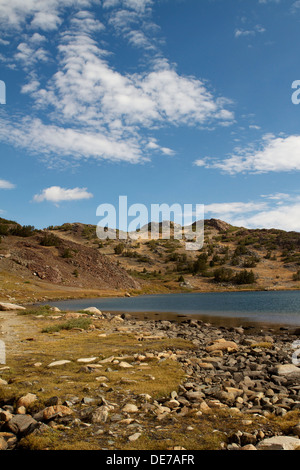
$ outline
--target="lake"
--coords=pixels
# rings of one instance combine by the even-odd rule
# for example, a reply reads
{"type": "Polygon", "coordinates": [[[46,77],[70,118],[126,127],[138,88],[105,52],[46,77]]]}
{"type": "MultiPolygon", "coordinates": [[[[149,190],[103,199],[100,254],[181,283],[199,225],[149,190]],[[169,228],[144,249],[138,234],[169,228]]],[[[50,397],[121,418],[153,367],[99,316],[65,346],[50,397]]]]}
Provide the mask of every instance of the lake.
{"type": "Polygon", "coordinates": [[[215,323],[233,326],[251,324],[259,324],[288,326],[300,326],[300,291],[260,291],[258,292],[237,292],[215,293],[188,293],[157,295],[149,295],[133,297],[104,298],[50,302],[50,305],[55,306],[63,310],[81,310],[88,307],[93,306],[105,312],[114,312],[131,313],[137,318],[168,319],[183,319],[187,316],[215,323]]]}

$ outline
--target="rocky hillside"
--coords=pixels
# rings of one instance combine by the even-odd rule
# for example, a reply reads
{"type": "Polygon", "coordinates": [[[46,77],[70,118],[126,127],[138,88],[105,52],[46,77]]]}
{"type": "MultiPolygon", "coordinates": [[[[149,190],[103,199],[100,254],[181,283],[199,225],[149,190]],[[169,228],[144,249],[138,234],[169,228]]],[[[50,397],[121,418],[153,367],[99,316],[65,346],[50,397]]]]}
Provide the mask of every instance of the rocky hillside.
{"type": "Polygon", "coordinates": [[[32,227],[22,227],[18,224],[6,223],[4,219],[0,219],[1,242],[0,247],[0,297],[8,297],[4,294],[11,289],[12,296],[20,290],[29,290],[34,286],[70,289],[74,291],[83,289],[94,290],[118,290],[122,291],[139,288],[139,283],[135,280],[114,260],[106,256],[94,247],[73,241],[63,239],[59,234],[53,234],[47,231],[37,231],[32,227]]]}
{"type": "Polygon", "coordinates": [[[199,251],[186,251],[185,241],[173,239],[167,240],[160,239],[154,240],[144,238],[145,232],[144,228],[128,240],[99,240],[96,235],[96,227],[92,225],[74,224],[65,224],[59,227],[51,227],[52,232],[67,240],[72,240],[87,246],[94,246],[102,253],[117,261],[132,276],[140,282],[146,292],[183,290],[190,288],[201,291],[240,289],[300,289],[300,233],[273,229],[269,230],[252,230],[239,227],[234,227],[223,221],[215,219],[205,220],[205,240],[203,248],[199,251]]]}
{"type": "MultiPolygon", "coordinates": [[[[123,294],[127,291],[133,293],[155,293],[187,291],[211,291],[249,289],[300,289],[300,234],[296,232],[287,232],[280,230],[251,230],[239,227],[234,227],[227,223],[216,219],[205,220],[205,241],[202,250],[187,251],[185,240],[169,239],[147,237],[149,226],[145,226],[126,240],[110,240],[111,230],[107,230],[107,237],[104,241],[97,238],[96,226],[76,223],[53,227],[38,231],[30,226],[22,226],[12,221],[0,219],[0,300],[22,299],[33,300],[68,297],[110,295],[123,294]]],[[[172,227],[173,232],[180,229],[177,225],[172,227]]]]}

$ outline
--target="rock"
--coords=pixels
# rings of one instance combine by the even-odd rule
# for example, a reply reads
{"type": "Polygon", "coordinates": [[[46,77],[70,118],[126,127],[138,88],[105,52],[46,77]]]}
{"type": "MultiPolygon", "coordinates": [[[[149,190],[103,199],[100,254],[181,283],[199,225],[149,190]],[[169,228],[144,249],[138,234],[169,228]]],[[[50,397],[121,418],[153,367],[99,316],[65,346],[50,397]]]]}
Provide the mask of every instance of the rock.
{"type": "Polygon", "coordinates": [[[99,361],[100,364],[104,364],[114,362],[112,361],[116,358],[113,356],[111,356],[109,357],[99,361]]]}
{"type": "Polygon", "coordinates": [[[199,391],[187,391],[185,395],[188,400],[193,401],[202,401],[203,398],[205,398],[205,394],[199,391]]]}
{"type": "Polygon", "coordinates": [[[276,373],[277,375],[286,377],[291,378],[300,378],[300,368],[293,364],[281,364],[276,367],[276,373]]]}
{"type": "Polygon", "coordinates": [[[178,400],[172,399],[167,401],[164,403],[164,407],[165,406],[171,409],[172,410],[176,409],[180,406],[180,402],[176,401],[178,400]]]}
{"type": "Polygon", "coordinates": [[[118,366],[125,369],[126,368],[132,368],[133,366],[128,363],[124,361],[123,361],[119,363],[118,366]]]}
{"type": "Polygon", "coordinates": [[[299,437],[300,437],[300,424],[297,425],[292,428],[292,430],[293,434],[299,437]]]}
{"type": "Polygon", "coordinates": [[[0,385],[8,385],[8,382],[0,378],[0,385]]]}
{"type": "Polygon", "coordinates": [[[52,396],[54,397],[50,397],[45,403],[45,406],[48,407],[59,405],[63,404],[61,403],[61,399],[59,397],[55,396],[52,396]]]}
{"type": "Polygon", "coordinates": [[[59,361],[55,361],[49,364],[48,367],[54,367],[64,365],[69,363],[72,361],[66,360],[61,360],[59,361]]]}
{"type": "Polygon", "coordinates": [[[98,309],[95,307],[90,307],[83,310],[83,311],[96,315],[102,315],[102,312],[98,309]]]}
{"type": "Polygon", "coordinates": [[[110,409],[108,406],[104,405],[95,410],[92,414],[91,419],[92,423],[96,424],[105,423],[107,420],[109,415],[109,411],[110,409]]]}
{"type": "Polygon", "coordinates": [[[26,408],[33,403],[37,401],[37,399],[38,399],[36,395],[31,393],[29,393],[25,395],[18,399],[17,404],[17,408],[21,407],[25,407],[26,408]]]}
{"type": "Polygon", "coordinates": [[[130,403],[126,404],[123,408],[122,411],[126,413],[134,413],[138,412],[138,407],[136,405],[132,404],[128,404],[130,403]]]}
{"type": "Polygon", "coordinates": [[[131,442],[133,442],[137,440],[141,437],[141,433],[137,432],[139,433],[132,434],[134,435],[129,436],[128,440],[131,442]]]}
{"type": "Polygon", "coordinates": [[[248,444],[240,448],[240,450],[244,450],[255,451],[257,450],[255,446],[251,444],[248,444]]]}
{"type": "Polygon", "coordinates": [[[298,448],[300,448],[300,439],[298,438],[287,436],[276,436],[262,440],[257,446],[257,450],[294,450],[298,448]]]}
{"type": "Polygon", "coordinates": [[[225,351],[229,352],[236,351],[238,350],[238,346],[235,342],[231,341],[227,341],[224,339],[218,339],[220,340],[216,340],[212,345],[206,347],[207,352],[221,351],[225,351]]]}
{"type": "Polygon", "coordinates": [[[93,362],[98,358],[96,357],[92,357],[90,358],[81,358],[77,360],[77,362],[82,363],[88,363],[93,362]]]}
{"type": "Polygon", "coordinates": [[[0,410],[0,421],[6,422],[10,421],[13,417],[13,415],[8,411],[4,410],[0,410]]]}
{"type": "Polygon", "coordinates": [[[73,410],[70,409],[70,408],[63,405],[56,405],[45,408],[43,411],[43,420],[48,421],[57,417],[61,417],[66,416],[73,414],[73,410]]]}
{"type": "Polygon", "coordinates": [[[6,429],[14,434],[19,435],[17,436],[23,437],[29,434],[35,430],[38,426],[38,422],[29,415],[15,415],[6,425],[6,429]]]}
{"type": "Polygon", "coordinates": [[[0,311],[9,311],[22,310],[26,310],[26,308],[21,306],[10,303],[6,303],[0,302],[0,311]]]}
{"type": "Polygon", "coordinates": [[[3,437],[0,437],[0,451],[2,450],[6,450],[8,449],[8,445],[6,441],[3,437]]]}

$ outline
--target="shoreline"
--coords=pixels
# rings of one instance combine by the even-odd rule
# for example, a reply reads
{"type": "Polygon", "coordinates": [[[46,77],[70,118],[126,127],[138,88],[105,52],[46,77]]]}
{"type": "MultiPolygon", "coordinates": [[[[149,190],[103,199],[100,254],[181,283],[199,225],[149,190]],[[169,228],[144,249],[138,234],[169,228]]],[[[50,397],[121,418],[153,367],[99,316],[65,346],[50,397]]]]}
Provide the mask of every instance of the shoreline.
{"type": "MultiPolygon", "coordinates": [[[[280,318],[273,317],[271,312],[260,312],[255,310],[247,312],[241,309],[224,311],[217,308],[214,310],[210,310],[202,306],[203,310],[181,310],[171,306],[160,309],[156,304],[146,306],[133,305],[126,306],[126,301],[124,296],[107,296],[92,298],[79,298],[52,300],[49,304],[64,311],[79,311],[89,307],[95,302],[94,307],[98,308],[104,313],[111,313],[115,315],[127,314],[133,317],[137,320],[149,320],[162,321],[164,320],[175,321],[179,323],[188,319],[212,323],[217,326],[232,327],[237,327],[241,326],[247,328],[264,329],[285,330],[300,329],[299,319],[292,316],[293,312],[282,313],[280,318]],[[101,300],[121,300],[121,305],[114,306],[109,303],[101,305],[101,300]],[[63,307],[65,302],[70,304],[63,307]],[[81,305],[82,302],[87,305],[81,305]]],[[[186,292],[163,294],[147,294],[142,297],[150,297],[149,303],[151,304],[151,297],[181,296],[191,294],[239,294],[252,293],[253,291],[246,290],[233,292],[232,291],[218,292],[186,292]]],[[[46,301],[35,304],[38,305],[47,305],[46,301]]],[[[261,293],[271,291],[254,291],[261,293]]],[[[132,296],[133,299],[142,296],[132,296]]],[[[281,290],[276,292],[289,292],[281,290]]]]}
{"type": "MultiPolygon", "coordinates": [[[[82,313],[72,314],[73,321],[83,319],[92,321],[90,327],[84,330],[78,328],[56,332],[55,327],[71,317],[60,311],[51,316],[19,316],[17,325],[20,338],[12,334],[8,351],[8,366],[2,372],[6,393],[0,401],[0,407],[10,406],[10,413],[1,430],[9,433],[10,441],[4,436],[3,449],[52,450],[88,449],[107,450],[176,450],[227,450],[246,449],[251,444],[251,451],[273,444],[267,439],[292,440],[296,448],[300,443],[298,430],[300,402],[299,385],[299,368],[292,364],[294,350],[293,343],[298,338],[285,331],[279,336],[270,330],[257,332],[243,328],[218,327],[198,320],[186,319],[181,323],[170,321],[138,321],[129,316],[98,313],[94,311],[92,315],[82,313]],[[24,419],[29,427],[24,435],[15,431],[14,422],[24,419]],[[18,415],[18,406],[23,402],[26,409],[26,415],[18,415]],[[16,355],[13,346],[17,340],[21,347],[16,355]],[[28,346],[28,326],[33,336],[28,346]],[[28,382],[23,381],[25,366],[28,382]],[[159,428],[163,434],[158,441],[159,428]]],[[[13,324],[6,324],[6,329],[15,327],[16,317],[13,324]]]]}
{"type": "MultiPolygon", "coordinates": [[[[142,291],[138,293],[130,291],[130,290],[122,292],[118,291],[112,291],[108,294],[101,295],[89,296],[83,293],[81,295],[69,296],[48,297],[44,294],[42,300],[38,300],[35,302],[27,302],[21,299],[17,301],[22,305],[28,306],[37,305],[45,301],[55,302],[57,301],[80,300],[88,299],[93,300],[104,298],[122,298],[127,297],[126,293],[128,292],[131,297],[151,296],[162,295],[185,294],[210,294],[208,293],[215,294],[219,293],[222,294],[226,293],[253,292],[281,292],[300,291],[300,287],[296,288],[291,287],[291,288],[274,288],[241,289],[213,290],[187,289],[169,290],[169,289],[158,292],[146,293],[142,291]]],[[[0,298],[0,301],[8,301],[0,298]]]]}

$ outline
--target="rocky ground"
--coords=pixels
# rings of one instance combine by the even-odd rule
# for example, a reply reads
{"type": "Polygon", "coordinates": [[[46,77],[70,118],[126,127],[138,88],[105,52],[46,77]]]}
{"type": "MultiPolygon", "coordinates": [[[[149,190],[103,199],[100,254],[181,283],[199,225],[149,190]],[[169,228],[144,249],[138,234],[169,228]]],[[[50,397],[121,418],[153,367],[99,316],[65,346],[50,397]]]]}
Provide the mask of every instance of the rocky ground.
{"type": "Polygon", "coordinates": [[[30,319],[35,337],[20,339],[27,347],[18,370],[16,361],[20,362],[20,350],[8,357],[7,363],[0,368],[0,449],[60,449],[64,441],[63,448],[120,449],[143,449],[282,450],[300,449],[300,368],[297,361],[299,329],[260,330],[250,327],[222,327],[187,318],[180,322],[172,321],[139,320],[129,315],[114,315],[92,309],[79,313],[48,312],[47,317],[36,311],[18,318],[30,319]],[[76,327],[67,331],[52,327],[73,320],[89,320],[88,329],[76,327]],[[77,343],[89,344],[88,356],[80,356],[81,349],[76,349],[74,337],[77,343]],[[71,340],[72,348],[55,350],[55,346],[71,340]],[[53,352],[42,350],[42,344],[52,344],[53,352]],[[36,327],[48,325],[42,336],[36,327]]]}

